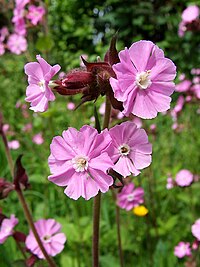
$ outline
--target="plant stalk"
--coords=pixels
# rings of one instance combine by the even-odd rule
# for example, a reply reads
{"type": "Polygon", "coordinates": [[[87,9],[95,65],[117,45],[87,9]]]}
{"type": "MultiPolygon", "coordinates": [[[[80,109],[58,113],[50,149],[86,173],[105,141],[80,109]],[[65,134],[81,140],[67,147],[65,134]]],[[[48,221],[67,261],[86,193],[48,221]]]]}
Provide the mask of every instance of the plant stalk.
{"type": "Polygon", "coordinates": [[[8,146],[8,142],[5,134],[3,130],[1,133],[1,134],[5,148],[5,151],[8,163],[12,177],[14,176],[14,166],[12,158],[9,147],[8,146]]]}

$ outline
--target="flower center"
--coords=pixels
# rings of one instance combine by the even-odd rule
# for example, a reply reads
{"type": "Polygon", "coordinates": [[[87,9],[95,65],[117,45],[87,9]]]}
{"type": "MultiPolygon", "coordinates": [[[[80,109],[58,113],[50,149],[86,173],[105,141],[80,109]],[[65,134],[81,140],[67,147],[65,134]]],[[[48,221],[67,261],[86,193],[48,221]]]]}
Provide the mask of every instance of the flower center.
{"type": "Polygon", "coordinates": [[[141,89],[147,89],[152,83],[149,76],[150,76],[150,74],[151,70],[147,70],[149,71],[144,71],[140,73],[139,72],[136,76],[136,85],[141,89]]]}
{"type": "Polygon", "coordinates": [[[130,202],[134,200],[134,194],[132,194],[134,193],[130,194],[127,196],[127,200],[130,202]]]}
{"type": "Polygon", "coordinates": [[[130,147],[126,144],[122,144],[124,145],[119,146],[118,151],[119,149],[120,154],[123,156],[127,156],[129,153],[130,151],[130,147]]]}
{"type": "Polygon", "coordinates": [[[51,240],[51,236],[50,235],[46,235],[43,237],[43,241],[46,243],[49,243],[51,240]]]}
{"type": "Polygon", "coordinates": [[[40,80],[38,83],[38,85],[43,93],[44,91],[45,93],[45,80],[40,80]]]}
{"type": "Polygon", "coordinates": [[[77,156],[73,158],[72,161],[73,166],[77,173],[78,172],[85,172],[83,171],[87,170],[88,166],[88,157],[84,156],[77,156]]]}

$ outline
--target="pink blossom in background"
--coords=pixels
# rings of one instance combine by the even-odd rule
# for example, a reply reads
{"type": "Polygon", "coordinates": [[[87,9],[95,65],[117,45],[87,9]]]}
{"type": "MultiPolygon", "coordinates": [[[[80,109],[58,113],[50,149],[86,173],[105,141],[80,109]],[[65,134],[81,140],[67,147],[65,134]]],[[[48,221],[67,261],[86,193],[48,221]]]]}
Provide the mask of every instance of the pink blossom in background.
{"type": "Polygon", "coordinates": [[[139,117],[146,119],[151,119],[156,117],[158,112],[162,112],[168,110],[170,106],[171,99],[170,95],[174,92],[174,85],[173,81],[176,75],[176,68],[173,62],[169,59],[164,57],[164,52],[153,43],[149,41],[140,41],[135,43],[128,49],[126,48],[119,53],[120,63],[114,64],[113,68],[118,79],[110,78],[110,82],[116,99],[123,102],[124,111],[125,116],[129,116],[131,113],[139,117]]]}
{"type": "Polygon", "coordinates": [[[156,124],[151,124],[150,126],[150,130],[153,131],[155,131],[157,127],[156,124]]]}
{"type": "Polygon", "coordinates": [[[189,80],[185,80],[179,83],[175,86],[175,91],[178,92],[185,92],[189,91],[190,88],[192,84],[193,83],[189,80]]]}
{"type": "Polygon", "coordinates": [[[8,28],[4,26],[4,28],[3,26],[0,30],[0,42],[3,42],[5,39],[9,34],[8,28]]]}
{"type": "Polygon", "coordinates": [[[43,112],[47,110],[48,108],[48,101],[54,101],[55,97],[50,87],[49,86],[51,78],[60,70],[60,66],[58,65],[51,66],[39,55],[36,57],[39,63],[35,62],[27,63],[24,68],[25,72],[28,76],[28,80],[29,86],[27,87],[26,94],[26,101],[31,103],[31,105],[30,109],[34,111],[35,112],[43,112]]]}
{"type": "Polygon", "coordinates": [[[18,220],[15,216],[15,215],[12,214],[10,217],[11,218],[7,218],[3,219],[3,220],[0,227],[0,244],[3,244],[7,238],[13,234],[13,230],[16,225],[18,224],[18,220]]]}
{"type": "Polygon", "coordinates": [[[200,241],[200,219],[196,220],[194,224],[192,226],[191,230],[194,237],[197,238],[198,241],[200,241]]]}
{"type": "Polygon", "coordinates": [[[26,28],[26,24],[24,18],[20,18],[14,25],[14,32],[19,35],[21,36],[25,36],[27,32],[26,28]]]}
{"type": "Polygon", "coordinates": [[[136,124],[137,128],[141,128],[142,126],[142,120],[140,118],[136,117],[135,116],[132,120],[133,123],[136,124]]]}
{"type": "Polygon", "coordinates": [[[5,52],[5,48],[4,44],[0,42],[0,56],[4,54],[5,52]]]}
{"type": "Polygon", "coordinates": [[[14,141],[9,141],[8,143],[8,147],[11,149],[15,150],[19,148],[20,146],[20,144],[18,140],[12,140],[14,141]]]}
{"type": "Polygon", "coordinates": [[[24,37],[17,34],[11,34],[8,39],[7,46],[9,50],[13,53],[18,55],[27,50],[27,42],[25,38],[24,37]]]}
{"type": "Polygon", "coordinates": [[[192,96],[191,95],[187,95],[189,96],[186,96],[185,100],[186,102],[190,102],[192,100],[192,96]]]}
{"type": "Polygon", "coordinates": [[[175,122],[173,123],[171,128],[174,130],[176,130],[178,127],[179,126],[177,122],[175,122]]]}
{"type": "Polygon", "coordinates": [[[4,124],[2,128],[2,129],[4,132],[5,133],[9,130],[10,126],[9,124],[4,124]]]}
{"type": "MultiPolygon", "coordinates": [[[[60,232],[61,230],[61,225],[53,219],[49,219],[45,220],[46,219],[41,219],[34,223],[34,224],[42,242],[45,249],[48,255],[53,256],[53,257],[60,253],[64,248],[64,245],[66,241],[66,237],[65,234],[60,232]]],[[[37,242],[32,232],[32,230],[30,230],[29,234],[26,239],[25,243],[27,248],[35,255],[40,259],[44,259],[45,258],[42,252],[39,247],[37,242]]]]}
{"type": "Polygon", "coordinates": [[[42,134],[43,133],[39,133],[35,135],[34,135],[32,139],[33,142],[38,145],[41,145],[44,141],[42,134]]]}
{"type": "Polygon", "coordinates": [[[75,108],[75,104],[73,102],[69,102],[68,104],[67,102],[67,109],[70,110],[74,110],[75,108]]]}
{"type": "Polygon", "coordinates": [[[179,242],[177,246],[174,249],[174,255],[178,257],[178,258],[182,258],[186,256],[190,256],[191,254],[191,252],[190,243],[186,242],[179,242]]]}
{"type": "Polygon", "coordinates": [[[180,171],[176,174],[175,182],[176,180],[177,185],[182,187],[187,186],[189,186],[193,181],[193,174],[188,170],[184,169],[180,171]]]}
{"type": "Polygon", "coordinates": [[[125,209],[128,211],[139,205],[144,202],[144,191],[142,187],[135,188],[135,186],[133,183],[129,183],[123,187],[121,192],[117,194],[117,204],[120,208],[125,209]]]}
{"type": "Polygon", "coordinates": [[[194,84],[199,84],[200,82],[200,77],[196,76],[195,76],[192,81],[194,84]]]}
{"type": "Polygon", "coordinates": [[[54,137],[50,146],[51,152],[49,159],[49,166],[52,174],[47,178],[52,182],[60,186],[67,186],[64,192],[67,196],[76,200],[81,196],[87,200],[97,195],[99,190],[103,193],[109,190],[109,186],[113,185],[113,179],[107,174],[107,170],[113,167],[113,162],[108,154],[112,140],[107,129],[100,133],[91,126],[85,125],[78,131],[74,128],[70,128],[62,133],[62,137],[58,136],[54,137]]]}
{"type": "Polygon", "coordinates": [[[110,134],[112,138],[112,143],[114,147],[114,150],[112,154],[112,158],[115,165],[113,168],[114,170],[123,176],[126,177],[132,174],[136,177],[140,172],[140,170],[150,165],[151,161],[152,145],[148,141],[148,137],[144,129],[138,129],[136,125],[132,122],[128,121],[115,126],[109,130],[110,134]]]}
{"type": "Polygon", "coordinates": [[[182,20],[186,23],[190,23],[196,19],[198,18],[200,12],[199,7],[195,5],[190,5],[192,6],[189,6],[183,11],[182,16],[182,20]]]}
{"type": "Polygon", "coordinates": [[[183,108],[185,101],[184,97],[183,97],[181,94],[178,98],[177,102],[173,110],[175,113],[179,113],[183,108]]]}
{"type": "Polygon", "coordinates": [[[194,84],[191,88],[191,90],[199,100],[200,98],[200,84],[194,84]]]}
{"type": "Polygon", "coordinates": [[[199,241],[197,240],[195,240],[192,245],[192,249],[195,250],[197,250],[199,247],[199,241]]]}
{"type": "Polygon", "coordinates": [[[33,25],[37,25],[40,21],[41,22],[43,17],[45,13],[46,12],[44,7],[42,6],[38,6],[30,5],[28,9],[28,14],[26,16],[31,22],[33,25]]]}
{"type": "Polygon", "coordinates": [[[178,31],[178,35],[179,37],[183,37],[187,29],[184,21],[181,21],[179,24],[178,31]]]}
{"type": "Polygon", "coordinates": [[[32,123],[28,123],[25,125],[24,126],[22,129],[23,132],[30,132],[32,129],[32,123]]]}
{"type": "Polygon", "coordinates": [[[174,182],[172,178],[170,177],[167,178],[167,183],[166,187],[168,190],[174,187],[174,182]]]}
{"type": "Polygon", "coordinates": [[[181,73],[179,76],[179,80],[181,81],[185,80],[186,77],[184,73],[181,73]]]}

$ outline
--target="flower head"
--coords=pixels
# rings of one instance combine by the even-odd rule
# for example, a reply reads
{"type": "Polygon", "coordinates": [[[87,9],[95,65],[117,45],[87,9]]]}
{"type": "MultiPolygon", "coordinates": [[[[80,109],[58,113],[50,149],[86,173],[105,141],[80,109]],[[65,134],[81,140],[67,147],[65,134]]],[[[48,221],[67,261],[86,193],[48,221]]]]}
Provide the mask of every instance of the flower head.
{"type": "Polygon", "coordinates": [[[110,82],[116,99],[123,102],[123,113],[128,117],[131,113],[139,117],[146,119],[150,119],[156,117],[158,112],[162,112],[169,109],[171,100],[170,96],[174,90],[174,85],[173,80],[176,75],[176,67],[170,59],[164,57],[163,51],[150,41],[140,41],[135,43],[128,49],[126,48],[119,53],[120,62],[112,66],[116,74],[116,78],[110,78],[110,82]]]}
{"type": "Polygon", "coordinates": [[[132,174],[135,176],[139,174],[140,170],[150,165],[151,161],[152,146],[148,141],[148,137],[144,129],[138,129],[136,125],[133,122],[127,121],[110,129],[110,134],[112,138],[112,141],[114,148],[112,155],[113,162],[115,163],[114,170],[125,177],[132,174]]]}
{"type": "Polygon", "coordinates": [[[3,244],[7,238],[13,234],[13,230],[16,225],[17,223],[18,225],[18,220],[15,216],[15,215],[12,214],[10,217],[11,218],[7,218],[3,219],[3,220],[0,227],[0,244],[3,244]]]}
{"type": "Polygon", "coordinates": [[[25,100],[28,102],[31,102],[31,107],[30,109],[36,112],[43,112],[47,110],[48,108],[48,101],[54,101],[55,97],[50,87],[51,81],[50,81],[53,76],[60,70],[60,66],[58,65],[51,66],[39,55],[36,57],[39,63],[35,62],[27,63],[24,68],[25,69],[25,73],[28,75],[28,79],[29,85],[27,88],[26,95],[27,96],[25,100]]]}
{"type": "MultiPolygon", "coordinates": [[[[66,242],[66,238],[65,234],[60,232],[61,228],[61,225],[53,219],[49,219],[45,220],[41,219],[34,223],[34,224],[42,242],[44,247],[45,248],[48,255],[53,256],[54,256],[60,253],[64,248],[64,243],[66,242]]],[[[44,260],[44,256],[38,245],[38,244],[33,234],[32,230],[30,230],[29,234],[26,239],[25,243],[27,248],[35,255],[39,258],[44,260]]]]}
{"type": "Polygon", "coordinates": [[[39,7],[32,5],[30,5],[28,11],[28,13],[26,17],[30,20],[33,25],[37,25],[42,19],[45,13],[45,8],[41,6],[37,6],[39,7]]]}
{"type": "Polygon", "coordinates": [[[96,195],[99,190],[104,193],[109,190],[109,186],[113,185],[113,179],[107,173],[107,169],[114,167],[110,157],[107,153],[112,140],[107,130],[105,130],[99,134],[95,128],[85,125],[78,131],[72,127],[62,133],[62,137],[58,136],[54,137],[50,147],[51,149],[51,154],[49,158],[49,163],[50,169],[53,174],[49,176],[49,180],[60,186],[67,186],[64,192],[67,196],[76,200],[81,196],[87,200],[96,195]]]}
{"type": "Polygon", "coordinates": [[[178,186],[184,187],[185,186],[189,186],[193,181],[193,174],[188,170],[184,169],[180,171],[179,171],[176,176],[175,180],[178,186]]]}
{"type": "Polygon", "coordinates": [[[141,205],[139,206],[137,206],[133,208],[133,213],[137,216],[142,217],[147,215],[149,211],[148,210],[145,206],[141,205]]]}
{"type": "Polygon", "coordinates": [[[178,257],[178,258],[182,258],[186,256],[190,256],[191,254],[191,252],[190,243],[186,242],[179,242],[179,243],[174,249],[174,255],[178,257]]]}
{"type": "Polygon", "coordinates": [[[200,13],[200,11],[199,7],[195,5],[190,5],[192,6],[189,6],[183,11],[182,16],[182,21],[184,21],[186,23],[190,23],[196,19],[197,19],[200,13]]]}
{"type": "Polygon", "coordinates": [[[13,53],[18,55],[27,50],[27,43],[26,39],[22,36],[17,34],[11,34],[8,39],[7,46],[9,50],[13,53]]]}
{"type": "Polygon", "coordinates": [[[125,209],[128,211],[132,209],[133,207],[137,206],[142,203],[144,202],[143,195],[144,197],[144,192],[143,188],[140,187],[136,188],[135,187],[133,183],[128,183],[130,184],[125,185],[120,193],[117,194],[117,205],[123,209],[125,209]]]}
{"type": "Polygon", "coordinates": [[[33,142],[38,145],[41,145],[44,141],[42,134],[43,133],[39,133],[35,135],[34,135],[32,139],[33,142]]]}
{"type": "Polygon", "coordinates": [[[198,241],[200,241],[200,219],[198,219],[198,221],[197,219],[193,225],[192,226],[192,230],[191,228],[193,236],[197,238],[198,241]]]}

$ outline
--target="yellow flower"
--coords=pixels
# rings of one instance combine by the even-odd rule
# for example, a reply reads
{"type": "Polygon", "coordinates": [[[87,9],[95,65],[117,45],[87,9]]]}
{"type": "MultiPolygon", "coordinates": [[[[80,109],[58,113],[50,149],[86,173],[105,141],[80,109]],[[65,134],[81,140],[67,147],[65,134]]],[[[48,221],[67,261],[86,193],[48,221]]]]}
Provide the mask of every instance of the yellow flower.
{"type": "Polygon", "coordinates": [[[141,205],[139,206],[137,206],[133,208],[133,213],[136,215],[141,217],[147,215],[148,211],[148,210],[145,206],[141,205]]]}

